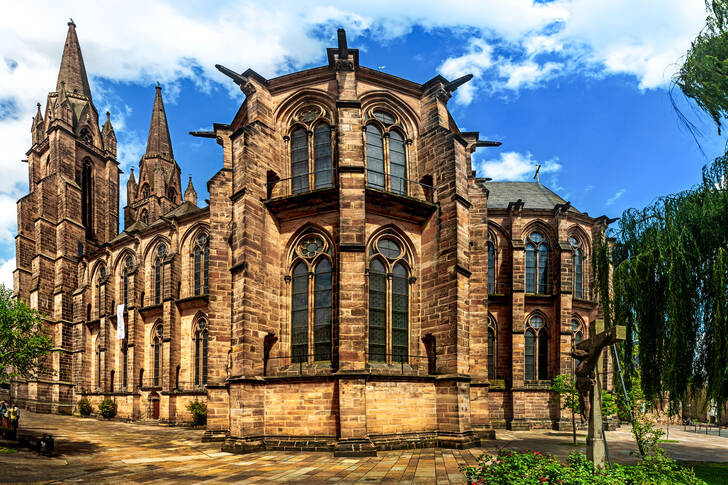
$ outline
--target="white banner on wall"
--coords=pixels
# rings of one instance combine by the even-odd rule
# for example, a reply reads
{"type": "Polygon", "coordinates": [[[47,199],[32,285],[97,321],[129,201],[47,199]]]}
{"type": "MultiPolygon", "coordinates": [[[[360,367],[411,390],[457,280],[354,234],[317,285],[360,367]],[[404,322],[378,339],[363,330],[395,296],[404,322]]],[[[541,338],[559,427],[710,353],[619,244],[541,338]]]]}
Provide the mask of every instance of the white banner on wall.
{"type": "Polygon", "coordinates": [[[121,304],[117,306],[117,339],[125,339],[125,328],[124,315],[125,305],[121,304]]]}

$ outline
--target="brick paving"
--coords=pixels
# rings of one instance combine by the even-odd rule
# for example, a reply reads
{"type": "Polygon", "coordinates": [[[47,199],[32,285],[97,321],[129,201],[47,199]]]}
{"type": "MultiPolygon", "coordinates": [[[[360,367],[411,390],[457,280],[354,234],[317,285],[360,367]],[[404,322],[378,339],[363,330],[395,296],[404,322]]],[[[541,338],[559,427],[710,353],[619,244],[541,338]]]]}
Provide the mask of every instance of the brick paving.
{"type": "MultiPolygon", "coordinates": [[[[497,440],[488,443],[486,449],[464,450],[427,449],[379,452],[377,457],[355,458],[336,458],[330,453],[268,451],[241,455],[220,452],[220,443],[204,443],[200,441],[203,431],[169,427],[24,412],[20,428],[49,432],[56,437],[57,456],[49,458],[24,450],[0,456],[0,483],[254,483],[349,484],[353,483],[452,484],[466,483],[459,467],[475,463],[476,457],[485,451],[494,452],[499,448],[542,451],[564,457],[574,450],[584,448],[570,446],[571,433],[542,430],[526,432],[499,431],[497,440]]],[[[677,459],[692,461],[728,461],[728,438],[685,432],[679,426],[670,429],[670,438],[679,442],[663,444],[668,454],[677,459]]],[[[632,462],[637,459],[629,453],[636,450],[628,428],[606,433],[612,459],[622,463],[632,462]]],[[[584,443],[584,435],[579,433],[579,442],[584,443]]]]}

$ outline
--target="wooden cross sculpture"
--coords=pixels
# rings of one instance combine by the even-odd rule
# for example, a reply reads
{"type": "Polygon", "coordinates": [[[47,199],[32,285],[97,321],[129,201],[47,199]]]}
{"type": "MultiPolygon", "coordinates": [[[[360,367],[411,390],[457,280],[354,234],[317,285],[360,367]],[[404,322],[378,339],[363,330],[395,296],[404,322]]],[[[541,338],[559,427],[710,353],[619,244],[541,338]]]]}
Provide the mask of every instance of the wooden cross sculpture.
{"type": "Polygon", "coordinates": [[[601,407],[602,402],[600,376],[603,371],[601,355],[604,348],[617,342],[625,340],[626,330],[624,326],[616,326],[604,331],[604,321],[598,318],[590,327],[590,338],[579,343],[571,354],[574,358],[580,360],[575,370],[576,384],[580,403],[582,422],[588,418],[587,456],[598,468],[605,468],[605,448],[601,407]]]}

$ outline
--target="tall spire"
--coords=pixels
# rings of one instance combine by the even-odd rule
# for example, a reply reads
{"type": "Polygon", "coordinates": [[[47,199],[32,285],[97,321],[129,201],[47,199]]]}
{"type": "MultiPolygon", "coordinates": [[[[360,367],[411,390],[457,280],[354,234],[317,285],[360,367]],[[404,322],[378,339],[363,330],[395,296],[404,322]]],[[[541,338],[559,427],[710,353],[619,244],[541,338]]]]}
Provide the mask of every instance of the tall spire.
{"type": "Polygon", "coordinates": [[[161,93],[161,86],[157,83],[149,133],[147,147],[145,156],[159,156],[168,159],[173,160],[173,156],[172,147],[167,120],[161,93]]]}
{"type": "Polygon", "coordinates": [[[65,89],[70,93],[84,96],[91,100],[91,92],[79,43],[76,32],[76,26],[72,19],[68,24],[68,31],[60,66],[57,83],[56,91],[61,91],[62,83],[65,83],[65,89]]]}

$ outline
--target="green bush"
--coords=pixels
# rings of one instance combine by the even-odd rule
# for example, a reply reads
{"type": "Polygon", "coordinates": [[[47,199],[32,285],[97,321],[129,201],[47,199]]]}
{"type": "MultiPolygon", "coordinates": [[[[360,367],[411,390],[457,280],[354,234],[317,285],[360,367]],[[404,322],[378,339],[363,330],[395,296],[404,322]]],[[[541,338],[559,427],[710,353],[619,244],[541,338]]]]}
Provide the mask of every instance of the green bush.
{"type": "Polygon", "coordinates": [[[106,399],[100,403],[99,408],[101,416],[108,419],[112,418],[116,416],[116,404],[110,399],[106,399]]]}
{"type": "Polygon", "coordinates": [[[517,484],[521,485],[566,484],[634,485],[649,484],[659,485],[678,484],[702,485],[706,483],[696,477],[692,469],[683,467],[673,460],[661,455],[647,458],[636,465],[615,465],[605,470],[597,470],[583,453],[575,452],[570,454],[565,465],[553,456],[534,452],[520,453],[509,450],[501,450],[496,457],[483,455],[479,458],[477,466],[462,468],[470,484],[482,485],[517,484]]]}
{"type": "Polygon", "coordinates": [[[196,426],[205,425],[207,417],[207,408],[206,403],[195,400],[187,404],[187,410],[191,412],[193,417],[193,424],[196,426]]]}
{"type": "Polygon", "coordinates": [[[84,398],[83,398],[79,400],[77,404],[79,412],[82,416],[89,416],[92,412],[92,407],[88,399],[84,398]]]}

